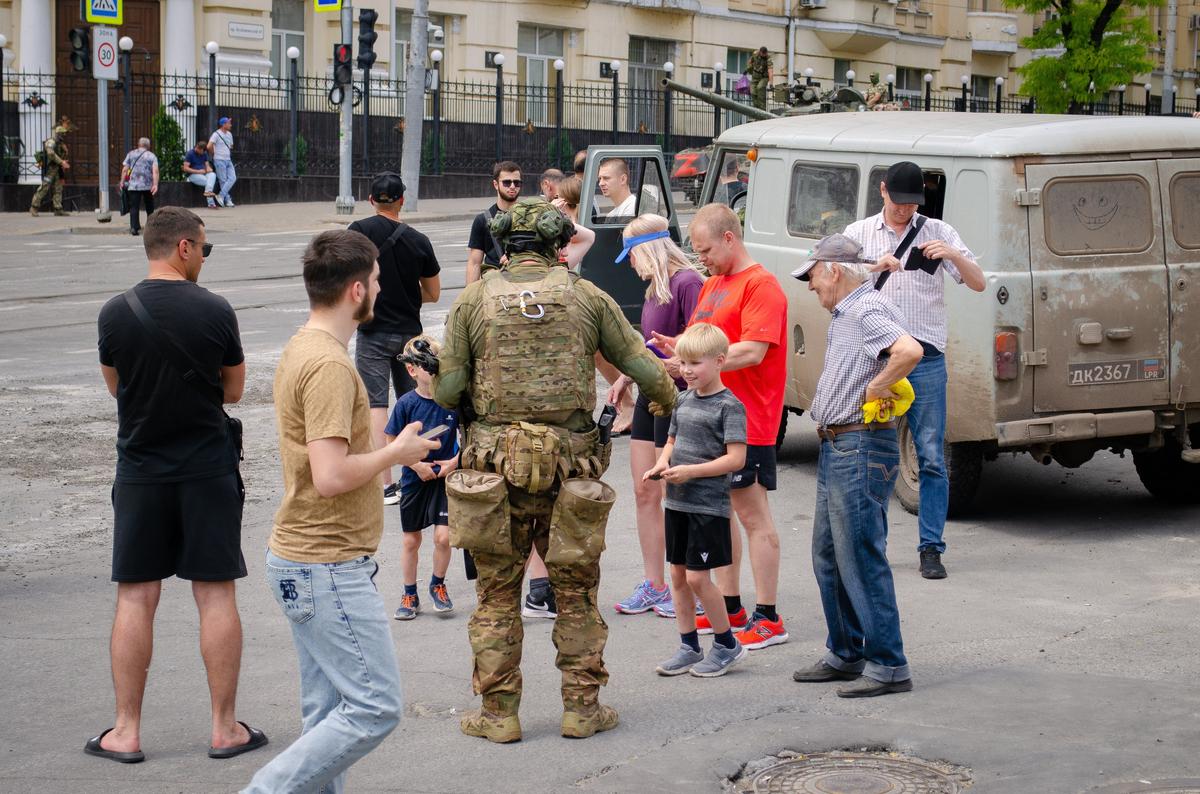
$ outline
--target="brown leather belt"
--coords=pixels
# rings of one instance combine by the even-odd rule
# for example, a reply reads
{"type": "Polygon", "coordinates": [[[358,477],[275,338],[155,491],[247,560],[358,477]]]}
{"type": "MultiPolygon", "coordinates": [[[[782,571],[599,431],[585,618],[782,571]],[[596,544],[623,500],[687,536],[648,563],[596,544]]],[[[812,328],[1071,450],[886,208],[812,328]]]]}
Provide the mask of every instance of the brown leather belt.
{"type": "Polygon", "coordinates": [[[833,441],[837,435],[849,432],[859,432],[864,431],[873,432],[888,429],[894,429],[896,425],[896,420],[884,422],[877,422],[868,424],[862,423],[822,426],[817,428],[819,438],[826,441],[833,441]]]}

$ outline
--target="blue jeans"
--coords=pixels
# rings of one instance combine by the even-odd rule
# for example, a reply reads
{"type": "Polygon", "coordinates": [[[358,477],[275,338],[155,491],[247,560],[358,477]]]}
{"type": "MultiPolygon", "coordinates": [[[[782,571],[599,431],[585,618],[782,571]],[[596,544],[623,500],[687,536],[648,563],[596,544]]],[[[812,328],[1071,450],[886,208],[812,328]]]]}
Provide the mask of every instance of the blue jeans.
{"type": "Polygon", "coordinates": [[[214,160],[213,165],[218,178],[221,188],[219,195],[222,203],[226,202],[230,197],[229,193],[236,181],[236,172],[232,161],[226,160],[214,160]]]}
{"type": "Polygon", "coordinates": [[[908,378],[917,396],[906,415],[919,463],[919,508],[918,513],[919,535],[918,550],[929,549],[942,553],[947,549],[943,539],[949,499],[949,485],[944,456],[944,440],[947,408],[946,401],[947,377],[944,354],[933,356],[925,355],[908,378]]]}
{"type": "Polygon", "coordinates": [[[372,580],[379,567],[369,555],[331,564],[290,562],[267,552],[267,578],[275,600],[289,620],[298,657],[301,682],[302,734],[294,743],[259,770],[243,793],[306,792],[337,794],[344,790],[347,769],[381,743],[399,723],[402,707],[401,687],[388,614],[372,580]]]}
{"type": "Polygon", "coordinates": [[[898,445],[895,430],[847,432],[821,444],[818,467],[817,500],[812,543],[813,564],[828,630],[826,664],[838,670],[858,673],[881,682],[903,681],[910,677],[902,641],[892,576],[886,553],[887,530],[887,508],[899,471],[898,445]]]}
{"type": "Polygon", "coordinates": [[[217,179],[217,175],[215,171],[211,171],[205,174],[188,174],[186,180],[191,184],[202,187],[206,193],[213,193],[217,179]]]}

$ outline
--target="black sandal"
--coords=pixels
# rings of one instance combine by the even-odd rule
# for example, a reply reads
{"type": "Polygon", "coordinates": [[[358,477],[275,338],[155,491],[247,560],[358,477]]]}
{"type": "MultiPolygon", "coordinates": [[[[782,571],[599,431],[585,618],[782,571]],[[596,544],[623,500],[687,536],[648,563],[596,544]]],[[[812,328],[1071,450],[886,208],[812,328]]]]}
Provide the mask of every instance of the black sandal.
{"type": "Polygon", "coordinates": [[[228,759],[259,748],[268,744],[268,737],[261,731],[251,727],[244,722],[238,721],[249,733],[249,738],[247,742],[240,745],[222,748],[210,747],[208,757],[216,759],[228,759]]]}
{"type": "Polygon", "coordinates": [[[139,763],[145,760],[144,754],[141,750],[130,752],[118,752],[104,749],[101,744],[103,737],[115,728],[109,728],[96,737],[89,739],[85,745],[84,751],[88,754],[122,763],[139,763]]]}

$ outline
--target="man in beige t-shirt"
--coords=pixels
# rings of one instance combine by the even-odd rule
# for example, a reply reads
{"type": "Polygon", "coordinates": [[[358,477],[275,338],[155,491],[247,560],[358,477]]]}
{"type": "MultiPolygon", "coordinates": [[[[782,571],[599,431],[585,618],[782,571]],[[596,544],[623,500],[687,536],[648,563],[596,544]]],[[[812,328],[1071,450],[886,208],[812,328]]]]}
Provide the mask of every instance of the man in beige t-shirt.
{"type": "Polygon", "coordinates": [[[275,599],[290,622],[300,667],[303,731],[299,739],[256,774],[244,792],[270,792],[323,789],[343,790],[347,768],[377,746],[397,726],[402,708],[399,674],[385,606],[372,581],[378,567],[373,558],[384,528],[381,472],[390,466],[415,464],[441,442],[419,439],[420,423],[413,423],[385,448],[373,449],[367,393],[346,348],[361,322],[369,322],[379,286],[376,245],[358,231],[326,231],[312,239],[303,257],[303,276],[311,307],[309,319],[286,346],[275,374],[274,395],[284,479],[284,494],[269,542],[266,573],[275,599]]]}

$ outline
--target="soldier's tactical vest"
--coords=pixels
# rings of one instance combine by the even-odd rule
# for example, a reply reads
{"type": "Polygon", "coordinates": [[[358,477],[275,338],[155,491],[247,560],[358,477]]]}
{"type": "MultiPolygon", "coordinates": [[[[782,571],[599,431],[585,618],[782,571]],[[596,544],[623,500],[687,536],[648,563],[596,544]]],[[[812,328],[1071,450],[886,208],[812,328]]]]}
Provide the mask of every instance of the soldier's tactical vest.
{"type": "Polygon", "coordinates": [[[483,276],[483,315],[487,326],[482,352],[477,358],[471,389],[476,414],[487,423],[541,422],[555,425],[566,421],[575,410],[591,411],[596,403],[593,357],[585,352],[577,325],[579,311],[571,275],[565,267],[552,266],[542,280],[516,282],[507,271],[493,271],[483,276]]]}

